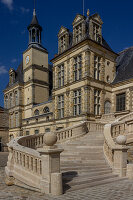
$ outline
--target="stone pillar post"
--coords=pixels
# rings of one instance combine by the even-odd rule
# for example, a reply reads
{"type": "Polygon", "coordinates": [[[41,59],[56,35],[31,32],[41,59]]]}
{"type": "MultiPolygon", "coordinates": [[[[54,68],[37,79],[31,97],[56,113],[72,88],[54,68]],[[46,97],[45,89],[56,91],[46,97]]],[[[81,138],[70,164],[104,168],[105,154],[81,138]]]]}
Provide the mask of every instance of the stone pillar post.
{"type": "Polygon", "coordinates": [[[124,146],[122,148],[118,148],[114,150],[114,169],[113,171],[121,177],[122,177],[126,176],[127,166],[127,155],[128,147],[124,146]]]}
{"type": "Polygon", "coordinates": [[[61,195],[63,193],[62,184],[62,176],[60,172],[60,154],[63,150],[64,149],[59,149],[55,146],[49,146],[51,147],[46,146],[41,149],[38,149],[39,152],[41,156],[42,164],[42,174],[41,187],[41,191],[45,193],[45,194],[49,194],[51,193],[53,195],[61,195]]]}

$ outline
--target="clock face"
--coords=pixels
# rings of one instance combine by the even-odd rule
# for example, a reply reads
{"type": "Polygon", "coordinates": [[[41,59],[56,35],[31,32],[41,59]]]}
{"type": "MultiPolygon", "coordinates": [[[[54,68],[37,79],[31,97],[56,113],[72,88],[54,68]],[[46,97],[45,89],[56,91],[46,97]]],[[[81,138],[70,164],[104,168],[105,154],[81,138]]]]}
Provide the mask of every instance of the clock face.
{"type": "Polygon", "coordinates": [[[28,64],[30,60],[30,56],[28,55],[26,58],[26,64],[28,64]]]}

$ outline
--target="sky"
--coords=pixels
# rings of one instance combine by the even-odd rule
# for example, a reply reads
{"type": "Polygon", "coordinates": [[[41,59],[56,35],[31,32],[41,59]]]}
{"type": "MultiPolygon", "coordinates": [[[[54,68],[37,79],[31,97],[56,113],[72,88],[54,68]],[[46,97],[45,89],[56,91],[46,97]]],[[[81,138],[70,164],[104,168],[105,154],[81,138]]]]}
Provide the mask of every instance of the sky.
{"type": "MultiPolygon", "coordinates": [[[[3,106],[3,91],[8,83],[9,78],[8,73],[10,68],[14,68],[16,70],[22,59],[23,52],[27,49],[28,45],[28,32],[27,27],[30,23],[32,19],[34,4],[34,0],[0,0],[0,106],[3,106]]],[[[90,15],[91,15],[97,12],[100,16],[103,21],[103,28],[102,30],[104,39],[106,40],[113,50],[117,53],[128,47],[133,46],[133,0],[113,0],[109,1],[105,0],[85,0],[85,16],[88,8],[90,11],[90,15]]],[[[42,37],[42,42],[44,47],[48,49],[49,55],[49,62],[54,56],[57,52],[57,35],[62,25],[72,30],[72,23],[77,13],[78,14],[83,14],[83,0],[36,0],[36,11],[38,20],[40,24],[43,28],[42,37]]]]}

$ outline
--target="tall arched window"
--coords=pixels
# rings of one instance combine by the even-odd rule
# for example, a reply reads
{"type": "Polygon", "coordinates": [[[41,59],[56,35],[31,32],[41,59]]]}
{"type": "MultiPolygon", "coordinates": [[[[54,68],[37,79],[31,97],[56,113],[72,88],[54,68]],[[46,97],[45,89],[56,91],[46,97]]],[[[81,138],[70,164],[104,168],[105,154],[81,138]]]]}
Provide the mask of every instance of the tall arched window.
{"type": "Polygon", "coordinates": [[[111,111],[111,105],[110,101],[106,100],[108,101],[105,101],[104,108],[104,112],[105,114],[109,114],[111,111]]]}
{"type": "Polygon", "coordinates": [[[34,112],[34,115],[37,116],[39,115],[39,110],[37,108],[34,112]]]}

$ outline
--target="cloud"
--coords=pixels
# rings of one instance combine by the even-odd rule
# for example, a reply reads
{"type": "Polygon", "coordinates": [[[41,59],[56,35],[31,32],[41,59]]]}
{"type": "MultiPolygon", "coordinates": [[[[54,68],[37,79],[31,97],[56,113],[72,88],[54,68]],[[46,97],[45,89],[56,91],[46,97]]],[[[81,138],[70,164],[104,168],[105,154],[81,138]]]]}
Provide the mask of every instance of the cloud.
{"type": "Polygon", "coordinates": [[[11,60],[12,63],[16,63],[17,61],[17,59],[15,58],[11,60]]]}
{"type": "Polygon", "coordinates": [[[0,66],[0,75],[8,73],[8,72],[5,66],[0,66]]]}
{"type": "Polygon", "coordinates": [[[28,13],[29,13],[30,9],[22,7],[20,7],[20,9],[23,14],[28,13]]]}
{"type": "Polygon", "coordinates": [[[13,10],[13,0],[1,0],[1,2],[7,6],[9,10],[13,10]]]}

